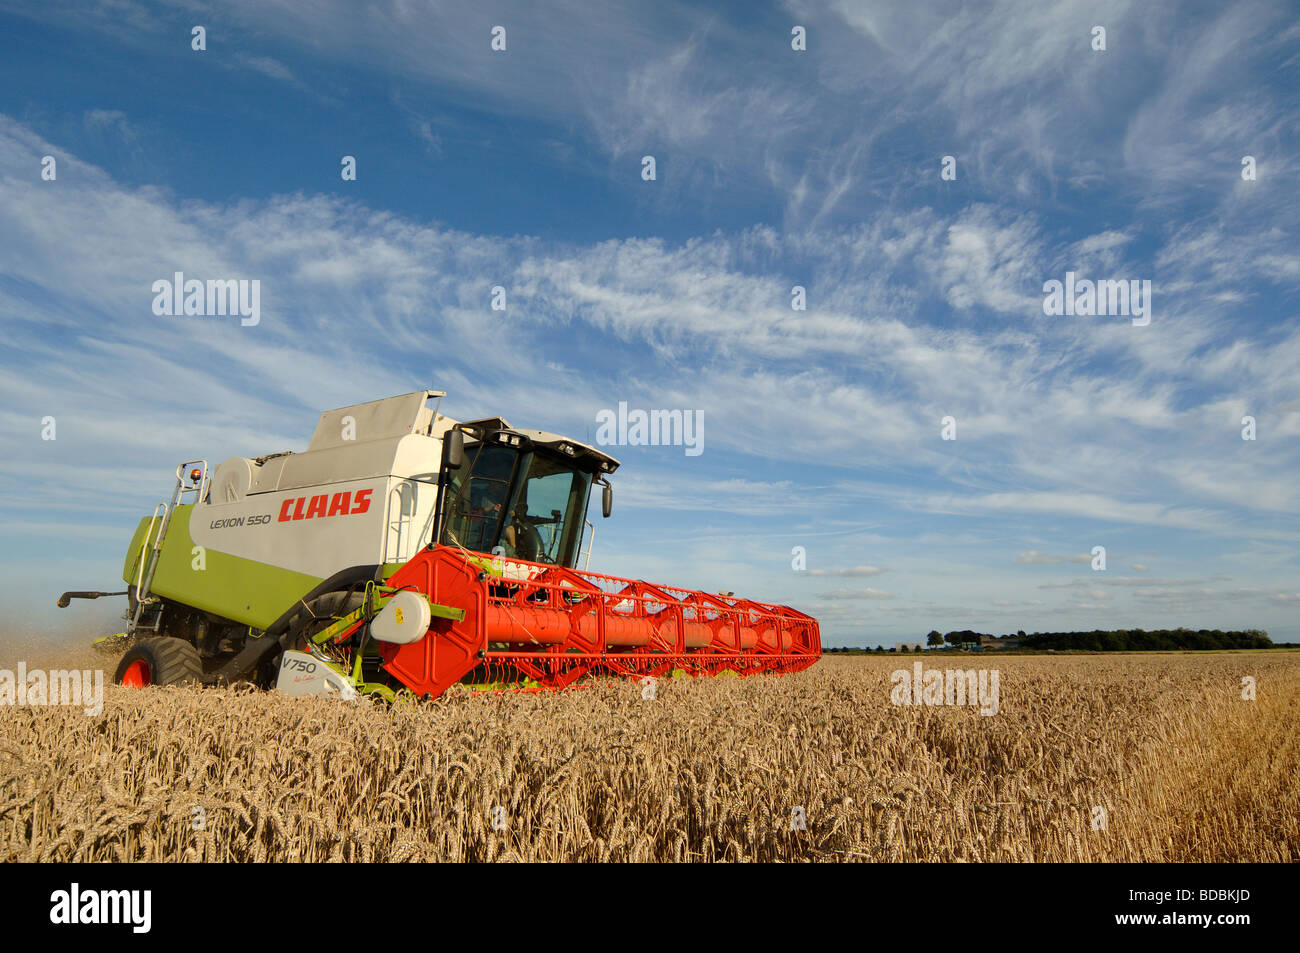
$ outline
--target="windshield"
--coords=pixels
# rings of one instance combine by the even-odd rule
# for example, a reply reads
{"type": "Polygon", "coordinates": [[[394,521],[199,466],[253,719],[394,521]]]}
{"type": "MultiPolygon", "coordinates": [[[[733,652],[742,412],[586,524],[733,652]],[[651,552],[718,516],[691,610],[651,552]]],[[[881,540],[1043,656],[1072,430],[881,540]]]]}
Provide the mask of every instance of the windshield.
{"type": "Polygon", "coordinates": [[[482,445],[467,453],[466,466],[453,472],[447,491],[444,542],[487,554],[499,545],[504,556],[571,567],[574,563],[581,538],[592,474],[574,469],[572,461],[546,452],[521,453],[506,446],[482,445]]]}
{"type": "Polygon", "coordinates": [[[519,484],[501,540],[506,553],[525,560],[571,566],[579,545],[592,474],[572,469],[571,462],[535,451],[525,457],[524,479],[519,484]]]}
{"type": "Polygon", "coordinates": [[[454,472],[448,489],[447,514],[444,536],[448,542],[478,552],[490,552],[497,538],[518,453],[506,447],[481,445],[466,466],[454,472]]]}

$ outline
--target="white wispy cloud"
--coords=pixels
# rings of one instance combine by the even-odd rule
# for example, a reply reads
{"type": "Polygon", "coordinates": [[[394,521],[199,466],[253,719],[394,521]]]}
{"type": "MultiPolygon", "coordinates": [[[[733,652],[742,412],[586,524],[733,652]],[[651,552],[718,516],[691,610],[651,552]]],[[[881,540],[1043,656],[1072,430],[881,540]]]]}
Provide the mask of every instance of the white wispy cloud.
{"type": "Polygon", "coordinates": [[[273,57],[251,54],[240,51],[235,53],[232,59],[232,67],[245,69],[299,88],[305,88],[298,78],[288,66],[273,57]]]}
{"type": "Polygon", "coordinates": [[[814,576],[849,577],[853,578],[860,577],[870,577],[884,573],[888,569],[872,566],[855,566],[851,567],[828,569],[807,569],[807,575],[814,576]]]}
{"type": "Polygon", "coordinates": [[[824,597],[836,600],[879,599],[887,599],[894,598],[890,592],[869,587],[858,589],[837,590],[826,593],[824,597]]]}

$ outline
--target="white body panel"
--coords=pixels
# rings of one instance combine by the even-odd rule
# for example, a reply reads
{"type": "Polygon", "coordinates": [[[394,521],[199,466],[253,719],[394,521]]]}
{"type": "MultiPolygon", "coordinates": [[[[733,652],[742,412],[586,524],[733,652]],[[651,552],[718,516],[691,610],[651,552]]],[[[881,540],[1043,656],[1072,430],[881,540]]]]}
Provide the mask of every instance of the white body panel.
{"type": "Polygon", "coordinates": [[[443,436],[456,422],[424,405],[437,391],[409,394],[323,413],[307,450],[260,459],[232,458],[215,468],[208,499],[196,506],[191,518],[191,535],[197,546],[323,578],[349,566],[405,562],[431,541],[443,436]]]}
{"type": "Polygon", "coordinates": [[[252,495],[233,503],[197,505],[189,523],[193,542],[208,549],[322,578],[349,566],[404,562],[430,542],[437,491],[436,484],[393,477],[354,481],[252,495]]]}

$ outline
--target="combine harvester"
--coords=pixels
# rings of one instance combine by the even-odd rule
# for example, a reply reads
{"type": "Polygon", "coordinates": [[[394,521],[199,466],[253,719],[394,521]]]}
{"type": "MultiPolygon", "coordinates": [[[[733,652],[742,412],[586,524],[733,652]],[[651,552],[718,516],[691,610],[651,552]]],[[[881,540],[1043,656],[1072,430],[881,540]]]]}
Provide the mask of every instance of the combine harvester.
{"type": "Polygon", "coordinates": [[[178,465],[173,497],[140,522],[124,561],[125,593],[68,592],[58,600],[127,594],[129,628],[100,645],[129,645],[114,675],[119,684],[134,686],[249,680],[296,695],[377,693],[389,698],[403,687],[422,697],[437,697],[459,681],[563,688],[589,672],[626,676],[782,673],[805,669],[821,656],[819,629],[814,618],[785,607],[586,572],[594,526],[585,519],[592,484],[601,486],[603,516],[610,516],[615,459],[576,440],[541,431],[514,428],[498,417],[459,423],[437,412],[443,392],[420,391],[323,413],[306,451],[230,458],[211,471],[203,459],[178,465]]]}

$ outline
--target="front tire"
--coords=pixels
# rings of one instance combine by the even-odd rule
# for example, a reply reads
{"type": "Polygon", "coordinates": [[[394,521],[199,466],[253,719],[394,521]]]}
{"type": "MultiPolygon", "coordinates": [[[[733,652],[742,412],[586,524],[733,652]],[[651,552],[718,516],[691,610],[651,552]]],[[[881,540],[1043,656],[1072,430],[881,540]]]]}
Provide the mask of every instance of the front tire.
{"type": "Polygon", "coordinates": [[[155,637],[139,641],[122,656],[114,676],[114,682],[126,687],[139,688],[151,685],[196,684],[202,682],[203,674],[202,663],[198,652],[193,645],[181,639],[172,637],[155,637]]]}

